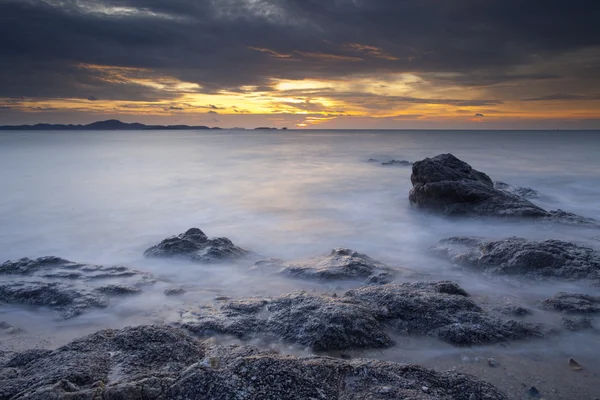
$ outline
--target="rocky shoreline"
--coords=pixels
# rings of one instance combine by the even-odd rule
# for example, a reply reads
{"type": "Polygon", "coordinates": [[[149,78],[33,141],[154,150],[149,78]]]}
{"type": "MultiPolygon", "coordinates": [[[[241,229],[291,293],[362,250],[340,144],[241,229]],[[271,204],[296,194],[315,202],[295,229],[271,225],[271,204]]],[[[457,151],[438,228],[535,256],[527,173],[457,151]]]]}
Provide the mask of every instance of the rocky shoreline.
{"type": "MultiPolygon", "coordinates": [[[[238,246],[226,238],[209,238],[202,230],[195,227],[146,249],[145,258],[181,259],[217,268],[224,263],[236,263],[257,274],[322,283],[351,282],[356,285],[349,290],[297,291],[283,295],[217,299],[211,303],[181,309],[177,320],[171,325],[149,325],[102,331],[76,340],[55,350],[36,349],[12,354],[0,354],[0,399],[195,399],[399,399],[508,399],[508,395],[491,384],[470,375],[453,371],[441,372],[413,365],[366,359],[346,359],[317,356],[299,357],[247,345],[263,341],[305,348],[310,353],[392,348],[401,337],[423,337],[458,348],[513,342],[534,342],[575,332],[597,332],[594,316],[600,313],[600,297],[586,293],[560,292],[550,298],[539,298],[540,307],[562,318],[562,328],[547,326],[532,319],[532,311],[520,304],[490,307],[481,303],[455,282],[416,279],[406,268],[387,265],[353,249],[337,248],[327,254],[291,261],[262,257],[238,246]],[[238,339],[244,345],[217,346],[210,338],[224,335],[238,339]]],[[[47,308],[63,319],[71,319],[95,309],[106,308],[114,299],[138,295],[161,280],[152,274],[127,267],[82,264],[55,257],[8,261],[0,265],[0,304],[47,308]]],[[[418,209],[450,216],[516,218],[600,228],[598,221],[559,210],[546,211],[529,200],[537,197],[537,191],[498,182],[448,153],[412,164],[410,202],[418,209]]],[[[522,238],[481,238],[457,236],[441,240],[430,251],[455,265],[489,276],[514,276],[534,283],[552,280],[600,286],[600,251],[560,240],[533,241],[522,238]]],[[[0,321],[0,335],[19,334],[19,328],[0,321]]],[[[180,286],[164,290],[164,297],[184,296],[187,291],[180,286]]],[[[393,161],[382,165],[411,165],[408,161],[393,161]]]]}

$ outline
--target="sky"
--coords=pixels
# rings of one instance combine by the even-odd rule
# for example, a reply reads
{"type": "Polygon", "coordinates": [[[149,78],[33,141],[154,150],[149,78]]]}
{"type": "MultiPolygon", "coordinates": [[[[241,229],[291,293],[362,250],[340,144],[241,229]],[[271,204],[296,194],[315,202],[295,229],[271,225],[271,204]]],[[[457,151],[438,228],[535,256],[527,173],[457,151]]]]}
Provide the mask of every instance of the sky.
{"type": "Polygon", "coordinates": [[[249,128],[261,126],[326,129],[600,129],[600,1],[591,0],[0,0],[0,124],[83,123],[115,118],[125,121],[152,124],[182,124],[249,128]]]}

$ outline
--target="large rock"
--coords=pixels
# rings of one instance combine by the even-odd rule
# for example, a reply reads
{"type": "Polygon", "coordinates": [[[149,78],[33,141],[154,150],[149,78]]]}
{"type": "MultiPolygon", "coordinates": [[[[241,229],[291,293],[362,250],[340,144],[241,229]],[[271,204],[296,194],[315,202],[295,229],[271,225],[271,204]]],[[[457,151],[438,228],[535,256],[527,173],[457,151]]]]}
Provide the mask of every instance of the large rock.
{"type": "Polygon", "coordinates": [[[443,154],[414,163],[411,179],[413,187],[409,195],[410,202],[417,207],[450,215],[467,215],[488,216],[541,217],[548,216],[546,211],[523,198],[510,192],[494,188],[494,184],[490,177],[484,173],[474,169],[468,164],[460,160],[451,154],[443,154]]]}
{"type": "Polygon", "coordinates": [[[316,257],[305,260],[286,262],[276,259],[270,259],[260,260],[254,264],[254,268],[260,269],[275,270],[283,275],[298,278],[324,281],[337,280],[362,280],[368,283],[389,283],[392,279],[396,271],[382,263],[365,255],[349,249],[339,248],[335,248],[326,256],[316,257]]]}
{"type": "Polygon", "coordinates": [[[108,400],[141,398],[149,400],[190,399],[217,400],[283,400],[328,399],[355,400],[404,398],[430,400],[508,399],[506,395],[487,382],[454,371],[442,373],[416,366],[361,359],[347,361],[325,357],[303,357],[286,356],[245,346],[213,346],[201,343],[177,329],[164,326],[144,326],[113,331],[105,330],[77,340],[54,351],[31,351],[19,354],[0,368],[0,399],[40,399],[104,399],[108,400]]]}
{"type": "Polygon", "coordinates": [[[147,257],[152,257],[163,258],[174,257],[186,259],[196,262],[208,263],[248,258],[253,253],[234,245],[228,238],[208,238],[199,228],[191,228],[185,233],[167,238],[160,243],[147,249],[143,254],[147,257]]]}
{"type": "Polygon", "coordinates": [[[600,227],[598,221],[560,210],[547,211],[529,201],[524,197],[535,197],[538,193],[531,189],[511,186],[502,182],[494,183],[490,177],[484,173],[473,169],[470,165],[450,154],[442,154],[432,158],[428,158],[413,164],[411,179],[413,186],[409,194],[410,203],[419,208],[448,215],[456,215],[494,217],[526,217],[538,219],[543,222],[573,224],[594,227],[600,227]]]}
{"type": "Polygon", "coordinates": [[[349,291],[343,297],[312,294],[301,292],[273,298],[253,298],[221,302],[215,305],[189,310],[182,315],[181,326],[201,335],[223,334],[232,335],[245,340],[260,338],[280,340],[322,351],[356,348],[390,347],[394,341],[386,334],[387,329],[401,335],[423,335],[432,336],[456,345],[467,345],[502,342],[542,335],[540,327],[520,322],[499,320],[486,313],[467,297],[467,293],[456,284],[449,282],[419,282],[409,284],[393,284],[369,286],[349,291]]]}
{"type": "Polygon", "coordinates": [[[36,259],[30,259],[26,258],[14,261],[8,261],[0,265],[0,303],[24,305],[40,307],[47,307],[56,311],[64,318],[74,317],[91,308],[103,308],[108,306],[110,297],[137,294],[141,292],[140,286],[154,282],[154,278],[149,274],[131,269],[123,266],[100,266],[77,263],[56,257],[44,257],[36,259]]]}
{"type": "Polygon", "coordinates": [[[455,263],[481,270],[487,273],[497,275],[522,275],[539,278],[558,278],[568,280],[588,280],[600,285],[600,252],[571,243],[557,240],[533,241],[521,238],[510,238],[499,240],[489,240],[471,237],[452,237],[441,241],[433,248],[436,252],[448,258],[455,263]]]}

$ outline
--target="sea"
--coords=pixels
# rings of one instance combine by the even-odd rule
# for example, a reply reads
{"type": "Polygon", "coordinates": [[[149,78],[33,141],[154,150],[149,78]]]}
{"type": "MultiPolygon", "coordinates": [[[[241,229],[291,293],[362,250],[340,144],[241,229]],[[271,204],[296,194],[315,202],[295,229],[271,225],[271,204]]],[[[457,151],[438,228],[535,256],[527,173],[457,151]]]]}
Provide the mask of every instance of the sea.
{"type": "MultiPolygon", "coordinates": [[[[351,248],[389,265],[414,271],[427,280],[454,280],[484,304],[508,302],[534,309],[534,320],[558,326],[560,317],[543,311],[538,302],[560,291],[600,294],[599,290],[581,283],[531,282],[491,278],[459,268],[431,253],[430,247],[443,238],[460,235],[494,238],[563,239],[600,250],[600,230],[576,226],[469,218],[448,218],[414,209],[409,203],[411,166],[381,164],[390,160],[416,161],[449,152],[498,181],[535,189],[540,194],[531,201],[546,209],[560,209],[600,220],[600,131],[425,131],[311,130],[266,131],[240,130],[183,131],[34,131],[0,132],[0,261],[55,255],[73,261],[103,265],[122,265],[154,274],[160,281],[140,295],[113,301],[107,309],[93,310],[74,319],[62,320],[49,310],[0,304],[0,319],[23,329],[25,333],[4,343],[18,349],[29,346],[56,347],[71,339],[99,329],[176,321],[180,311],[191,305],[210,303],[217,297],[274,296],[298,290],[336,293],[359,284],[307,282],[258,274],[243,264],[198,265],[176,260],[148,260],[143,257],[144,250],[166,238],[196,226],[212,237],[227,237],[237,245],[264,256],[290,260],[327,254],[335,247],[351,248]],[[189,293],[180,298],[166,298],[162,291],[173,285],[186,285],[189,293]]],[[[545,381],[536,385],[549,388],[545,398],[569,398],[570,394],[600,396],[600,389],[592,383],[600,375],[599,333],[575,333],[553,339],[503,346],[464,349],[412,339],[402,340],[396,349],[355,355],[472,372],[518,394],[525,379],[545,381]],[[582,373],[566,382],[562,368],[570,356],[586,367],[587,379],[582,373]],[[514,370],[500,372],[485,365],[490,354],[514,370]]],[[[308,354],[307,349],[285,348],[290,353],[308,354]]]]}

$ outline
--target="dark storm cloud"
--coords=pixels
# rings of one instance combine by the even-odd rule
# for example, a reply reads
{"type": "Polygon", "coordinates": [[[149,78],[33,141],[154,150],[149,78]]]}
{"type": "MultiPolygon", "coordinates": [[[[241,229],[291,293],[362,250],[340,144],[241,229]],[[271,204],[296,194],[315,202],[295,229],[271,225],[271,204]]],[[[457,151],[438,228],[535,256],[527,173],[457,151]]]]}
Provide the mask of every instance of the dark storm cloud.
{"type": "Polygon", "coordinates": [[[600,100],[600,94],[594,95],[581,95],[571,94],[557,93],[559,94],[554,94],[543,96],[532,98],[526,98],[522,101],[555,101],[574,100],[578,100],[582,101],[589,100],[600,100]]]}
{"type": "MultiPolygon", "coordinates": [[[[202,85],[202,92],[211,93],[221,90],[245,91],[242,86],[258,86],[266,90],[272,89],[272,79],[341,78],[354,74],[405,72],[425,74],[434,82],[464,86],[486,86],[512,82],[544,81],[548,86],[574,72],[549,70],[547,61],[567,55],[576,63],[579,52],[600,45],[600,2],[581,0],[563,1],[477,0],[280,0],[3,0],[0,4],[0,97],[75,98],[97,98],[105,100],[148,100],[175,97],[177,93],[129,82],[106,79],[103,71],[76,67],[82,63],[144,69],[140,74],[152,77],[168,76],[202,85]]],[[[598,77],[589,76],[589,85],[598,89],[598,77]]],[[[596,65],[597,59],[585,65],[596,65]]]]}

